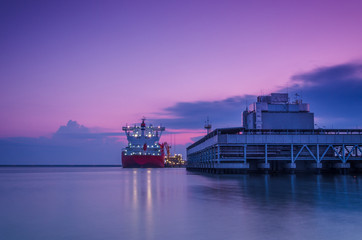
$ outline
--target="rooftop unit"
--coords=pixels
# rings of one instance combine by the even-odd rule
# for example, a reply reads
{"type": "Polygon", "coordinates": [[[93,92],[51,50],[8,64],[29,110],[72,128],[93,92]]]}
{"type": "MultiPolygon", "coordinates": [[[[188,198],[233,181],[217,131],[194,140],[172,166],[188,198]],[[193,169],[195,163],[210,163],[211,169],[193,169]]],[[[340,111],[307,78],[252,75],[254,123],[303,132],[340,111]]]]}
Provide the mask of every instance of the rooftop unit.
{"type": "Polygon", "coordinates": [[[287,93],[271,93],[270,95],[258,96],[257,101],[249,105],[249,107],[242,114],[242,126],[247,129],[314,129],[314,114],[309,111],[309,104],[304,102],[296,96],[295,101],[291,102],[289,101],[289,97],[287,93]]]}

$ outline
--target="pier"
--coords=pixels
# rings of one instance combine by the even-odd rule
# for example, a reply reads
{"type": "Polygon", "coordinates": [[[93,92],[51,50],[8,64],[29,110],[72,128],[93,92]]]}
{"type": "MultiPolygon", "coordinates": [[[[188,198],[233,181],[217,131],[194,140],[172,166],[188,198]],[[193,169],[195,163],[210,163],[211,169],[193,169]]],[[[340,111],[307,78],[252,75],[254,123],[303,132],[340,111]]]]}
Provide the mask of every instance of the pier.
{"type": "Polygon", "coordinates": [[[188,170],[192,170],[211,173],[221,173],[272,172],[335,172],[339,173],[358,172],[362,170],[362,129],[333,129],[315,128],[314,113],[310,112],[309,103],[304,103],[297,93],[292,102],[287,93],[271,93],[270,95],[258,96],[257,101],[249,105],[242,114],[242,127],[220,128],[210,132],[210,125],[207,135],[187,148],[188,170]]]}
{"type": "Polygon", "coordinates": [[[309,129],[305,130],[249,129],[240,127],[236,128],[225,128],[217,129],[208,134],[204,137],[187,148],[188,163],[187,168],[189,170],[211,173],[218,173],[222,174],[229,173],[266,172],[336,172],[345,173],[350,171],[357,172],[362,170],[362,130],[358,129],[309,129]]]}

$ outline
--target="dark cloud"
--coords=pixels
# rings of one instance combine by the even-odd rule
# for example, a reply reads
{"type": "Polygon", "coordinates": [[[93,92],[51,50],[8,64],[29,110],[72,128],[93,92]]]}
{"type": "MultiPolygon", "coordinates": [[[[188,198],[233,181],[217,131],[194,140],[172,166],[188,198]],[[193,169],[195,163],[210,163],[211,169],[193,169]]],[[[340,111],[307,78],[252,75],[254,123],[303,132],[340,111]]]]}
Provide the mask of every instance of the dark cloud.
{"type": "Polygon", "coordinates": [[[186,102],[182,102],[178,103],[173,106],[164,109],[164,113],[173,118],[165,118],[153,119],[151,120],[161,122],[169,128],[176,129],[199,129],[203,128],[205,120],[209,117],[213,127],[236,126],[241,124],[241,113],[247,105],[254,101],[256,97],[251,95],[247,95],[245,96],[237,96],[218,101],[208,101],[186,102]]]}
{"type": "Polygon", "coordinates": [[[122,133],[110,133],[104,132],[92,133],[92,129],[86,127],[70,120],[65,126],[61,126],[55,134],[50,138],[40,137],[42,138],[10,138],[0,139],[0,165],[120,165],[120,155],[121,147],[125,144],[120,141],[119,137],[122,133]]]}
{"type": "MultiPolygon", "coordinates": [[[[338,65],[318,68],[310,72],[294,75],[291,79],[293,87],[289,88],[289,91],[302,95],[304,101],[310,103],[311,109],[315,114],[317,122],[318,123],[329,128],[349,128],[362,127],[362,64],[354,63],[349,63],[338,65]]],[[[286,89],[281,90],[286,92],[286,89]]]]}
{"type": "Polygon", "coordinates": [[[88,133],[90,132],[89,128],[87,128],[84,126],[79,124],[75,121],[69,120],[66,126],[60,126],[56,133],[55,133],[56,135],[63,134],[83,134],[88,133]]]}
{"type": "MultiPolygon", "coordinates": [[[[291,77],[291,87],[285,88],[280,88],[277,92],[289,92],[292,101],[295,93],[301,95],[304,102],[310,103],[311,109],[315,114],[317,124],[330,128],[349,128],[362,127],[362,65],[358,63],[346,63],[337,65],[318,68],[308,72],[297,74],[291,77]]],[[[241,114],[245,107],[256,100],[256,96],[250,95],[245,96],[237,96],[218,101],[181,102],[164,109],[164,113],[169,117],[152,120],[160,121],[169,128],[180,129],[201,129],[208,116],[214,128],[221,127],[240,126],[241,122],[241,114]]]]}
{"type": "Polygon", "coordinates": [[[53,138],[56,139],[62,138],[75,139],[104,139],[107,137],[117,136],[121,136],[125,134],[124,133],[118,132],[93,132],[92,129],[86,127],[82,125],[81,125],[75,121],[69,120],[66,126],[60,126],[58,130],[53,134],[53,138]]]}
{"type": "Polygon", "coordinates": [[[339,83],[353,82],[355,81],[360,82],[362,78],[362,65],[355,63],[347,63],[349,64],[344,64],[326,67],[318,68],[310,72],[295,75],[291,78],[293,82],[300,82],[303,84],[309,83],[316,84],[313,86],[319,86],[332,84],[339,83]]]}

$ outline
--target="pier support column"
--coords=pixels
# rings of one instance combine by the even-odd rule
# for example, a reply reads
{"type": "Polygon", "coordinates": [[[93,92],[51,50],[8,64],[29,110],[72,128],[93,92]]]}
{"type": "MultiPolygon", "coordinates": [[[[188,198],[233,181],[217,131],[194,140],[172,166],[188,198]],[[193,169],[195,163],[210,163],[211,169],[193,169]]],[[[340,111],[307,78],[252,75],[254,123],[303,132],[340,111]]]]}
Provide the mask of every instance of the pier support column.
{"type": "Polygon", "coordinates": [[[320,163],[313,163],[311,164],[311,168],[315,169],[317,174],[319,174],[321,170],[323,165],[321,164],[323,163],[318,162],[320,163]]]}
{"type": "Polygon", "coordinates": [[[337,169],[340,169],[341,174],[342,173],[345,174],[350,167],[350,163],[347,163],[345,148],[345,144],[343,144],[342,147],[342,163],[336,163],[332,166],[337,169]]]}
{"type": "Polygon", "coordinates": [[[295,173],[296,165],[294,157],[294,147],[292,143],[291,145],[291,163],[286,163],[284,166],[285,169],[288,169],[286,170],[293,174],[295,173]]]}
{"type": "Polygon", "coordinates": [[[320,174],[320,171],[322,167],[322,165],[320,161],[321,161],[320,158],[319,148],[319,144],[317,144],[317,151],[316,153],[317,157],[317,161],[316,166],[317,174],[320,174]]]}
{"type": "Polygon", "coordinates": [[[319,148],[319,144],[317,144],[317,153],[316,151],[317,157],[317,163],[320,163],[320,157],[319,148]]]}
{"type": "Polygon", "coordinates": [[[268,151],[267,144],[265,144],[265,164],[268,164],[268,151]]]}
{"type": "Polygon", "coordinates": [[[270,164],[268,162],[268,148],[266,143],[265,146],[265,159],[264,163],[260,163],[258,164],[258,168],[264,170],[267,175],[269,168],[270,170],[270,164]]]}
{"type": "Polygon", "coordinates": [[[345,146],[343,143],[342,148],[342,157],[343,161],[342,159],[343,163],[346,163],[345,150],[345,146]]]}

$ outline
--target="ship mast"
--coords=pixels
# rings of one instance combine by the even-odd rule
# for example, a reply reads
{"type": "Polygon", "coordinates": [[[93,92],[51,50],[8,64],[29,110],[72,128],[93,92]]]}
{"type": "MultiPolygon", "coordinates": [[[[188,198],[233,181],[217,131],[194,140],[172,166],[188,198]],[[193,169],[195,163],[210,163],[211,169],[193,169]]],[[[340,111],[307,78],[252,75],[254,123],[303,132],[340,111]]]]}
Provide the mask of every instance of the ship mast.
{"type": "Polygon", "coordinates": [[[142,120],[141,127],[141,137],[144,138],[145,136],[145,126],[146,128],[145,122],[146,118],[144,117],[140,120],[142,120]]]}
{"type": "Polygon", "coordinates": [[[212,128],[211,124],[209,120],[209,117],[207,117],[207,121],[205,121],[205,123],[204,127],[207,131],[207,135],[208,134],[211,132],[211,128],[212,128]]]}

